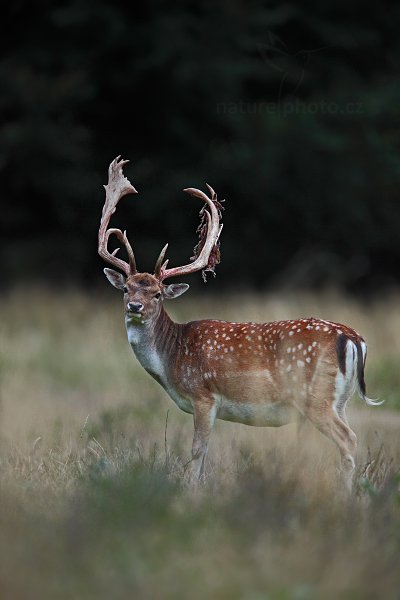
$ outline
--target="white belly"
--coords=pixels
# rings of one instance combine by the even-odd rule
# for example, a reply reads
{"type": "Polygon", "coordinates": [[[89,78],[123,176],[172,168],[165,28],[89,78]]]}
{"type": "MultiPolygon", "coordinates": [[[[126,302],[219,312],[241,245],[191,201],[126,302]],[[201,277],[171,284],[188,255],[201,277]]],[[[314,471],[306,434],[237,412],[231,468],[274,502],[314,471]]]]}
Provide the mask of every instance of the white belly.
{"type": "Polygon", "coordinates": [[[237,402],[224,397],[219,396],[217,400],[218,404],[217,418],[224,420],[241,423],[254,426],[265,426],[278,427],[295,421],[297,413],[294,409],[281,403],[260,403],[254,404],[237,402]]]}

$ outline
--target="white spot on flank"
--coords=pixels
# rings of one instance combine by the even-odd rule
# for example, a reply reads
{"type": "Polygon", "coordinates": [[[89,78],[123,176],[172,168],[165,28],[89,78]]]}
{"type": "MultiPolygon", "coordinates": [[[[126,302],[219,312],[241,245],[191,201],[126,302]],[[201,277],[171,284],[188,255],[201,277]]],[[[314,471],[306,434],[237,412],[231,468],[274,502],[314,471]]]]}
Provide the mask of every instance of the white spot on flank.
{"type": "Polygon", "coordinates": [[[294,331],[289,331],[289,336],[293,336],[294,335],[294,331]]]}
{"type": "Polygon", "coordinates": [[[309,357],[307,357],[306,360],[307,363],[310,363],[311,362],[311,358],[309,357]]]}

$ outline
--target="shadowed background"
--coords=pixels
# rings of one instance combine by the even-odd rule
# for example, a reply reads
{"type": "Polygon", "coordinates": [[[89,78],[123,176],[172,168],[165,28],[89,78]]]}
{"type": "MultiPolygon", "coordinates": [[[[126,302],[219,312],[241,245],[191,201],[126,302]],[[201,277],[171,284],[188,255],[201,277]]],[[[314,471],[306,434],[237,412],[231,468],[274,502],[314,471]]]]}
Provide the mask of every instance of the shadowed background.
{"type": "MultiPolygon", "coordinates": [[[[397,75],[400,62],[400,43],[397,30],[400,7],[395,1],[365,9],[363,3],[308,2],[301,5],[294,2],[176,2],[170,6],[159,0],[129,4],[118,1],[18,1],[9,5],[1,23],[0,85],[1,89],[0,170],[4,211],[0,223],[0,245],[3,285],[22,278],[83,283],[99,281],[102,266],[96,255],[96,235],[108,165],[118,153],[132,161],[125,171],[141,194],[123,199],[115,224],[127,229],[135,247],[140,269],[150,271],[163,244],[170,241],[170,258],[175,265],[186,262],[195,243],[198,205],[180,191],[187,186],[204,188],[206,180],[227,200],[222,241],[223,264],[218,270],[218,282],[207,287],[215,291],[239,285],[255,288],[335,285],[353,291],[372,291],[399,283],[398,194],[400,174],[398,125],[400,92],[397,75]]],[[[197,286],[202,279],[194,275],[191,283],[197,286]]]]}

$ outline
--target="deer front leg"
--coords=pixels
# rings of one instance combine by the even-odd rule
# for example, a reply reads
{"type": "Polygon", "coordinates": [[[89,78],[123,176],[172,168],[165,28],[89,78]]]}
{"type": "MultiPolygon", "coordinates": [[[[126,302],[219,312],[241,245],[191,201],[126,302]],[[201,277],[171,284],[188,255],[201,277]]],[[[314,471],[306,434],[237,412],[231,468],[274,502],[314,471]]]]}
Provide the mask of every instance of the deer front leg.
{"type": "Polygon", "coordinates": [[[201,479],[204,473],[204,465],[208,447],[209,438],[216,418],[217,408],[215,400],[210,398],[198,398],[194,404],[194,434],[192,448],[191,473],[191,481],[197,481],[201,479]]]}

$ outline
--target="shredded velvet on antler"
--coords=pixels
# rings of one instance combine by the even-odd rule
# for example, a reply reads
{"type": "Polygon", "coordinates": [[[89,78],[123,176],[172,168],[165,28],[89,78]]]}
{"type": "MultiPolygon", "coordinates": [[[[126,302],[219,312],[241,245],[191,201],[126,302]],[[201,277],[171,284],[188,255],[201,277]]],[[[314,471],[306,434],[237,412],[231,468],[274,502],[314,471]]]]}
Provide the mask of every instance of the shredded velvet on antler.
{"type": "MultiPolygon", "coordinates": [[[[189,259],[193,262],[198,258],[205,243],[207,235],[208,221],[206,211],[208,206],[204,205],[199,212],[200,222],[196,232],[198,234],[199,240],[193,251],[193,256],[189,259]]],[[[215,267],[219,264],[221,260],[220,242],[219,238],[213,247],[210,253],[207,265],[202,271],[202,277],[204,282],[207,283],[207,272],[212,273],[214,277],[216,276],[215,267]]],[[[207,186],[210,192],[212,200],[218,212],[218,216],[222,228],[222,211],[226,209],[222,204],[226,200],[218,200],[216,192],[207,184],[207,186]]]]}

